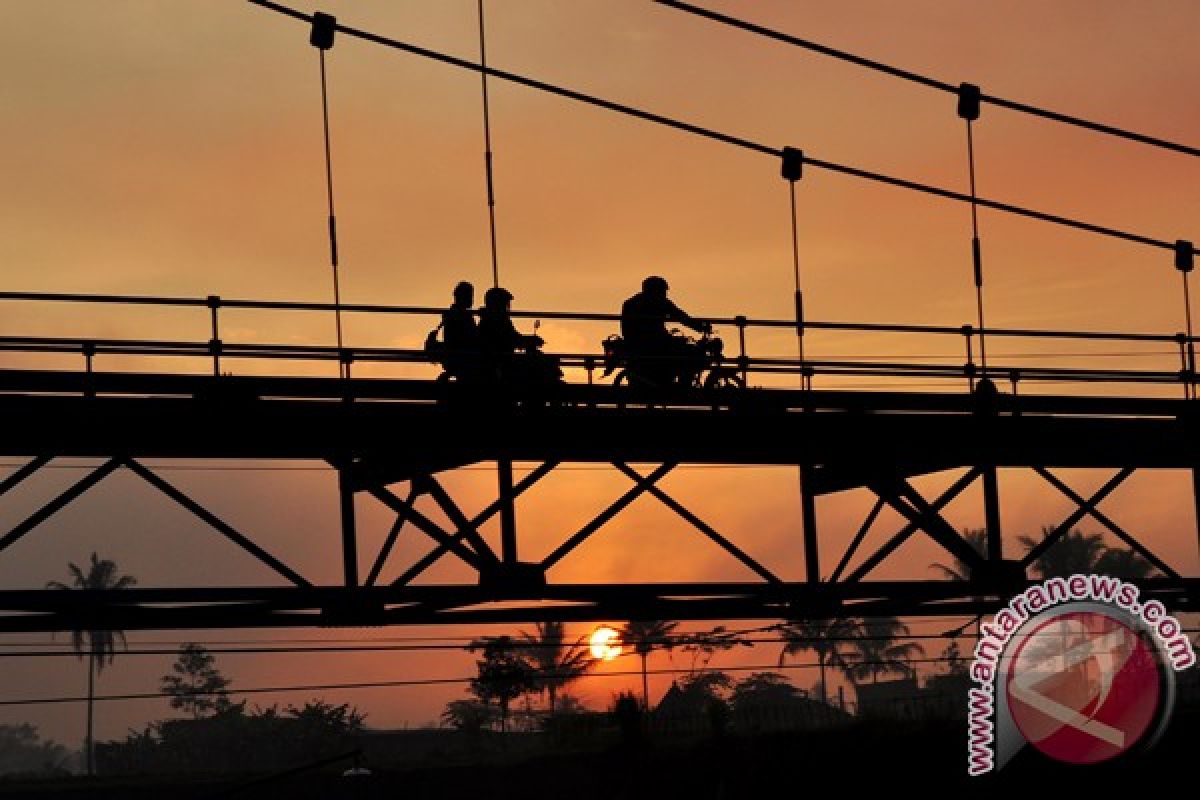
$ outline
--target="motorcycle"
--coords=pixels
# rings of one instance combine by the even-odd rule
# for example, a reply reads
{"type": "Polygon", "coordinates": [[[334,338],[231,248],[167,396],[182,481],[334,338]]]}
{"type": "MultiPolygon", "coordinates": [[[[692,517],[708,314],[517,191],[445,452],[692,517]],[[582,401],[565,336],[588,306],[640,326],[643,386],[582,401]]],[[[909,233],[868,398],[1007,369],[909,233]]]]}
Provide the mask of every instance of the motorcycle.
{"type": "Polygon", "coordinates": [[[612,385],[657,389],[674,388],[697,389],[715,389],[744,388],[745,382],[741,374],[734,368],[723,364],[723,341],[709,331],[698,338],[683,335],[677,330],[671,330],[676,353],[650,355],[633,352],[619,334],[610,335],[602,342],[604,353],[604,378],[616,372],[612,385]]]}

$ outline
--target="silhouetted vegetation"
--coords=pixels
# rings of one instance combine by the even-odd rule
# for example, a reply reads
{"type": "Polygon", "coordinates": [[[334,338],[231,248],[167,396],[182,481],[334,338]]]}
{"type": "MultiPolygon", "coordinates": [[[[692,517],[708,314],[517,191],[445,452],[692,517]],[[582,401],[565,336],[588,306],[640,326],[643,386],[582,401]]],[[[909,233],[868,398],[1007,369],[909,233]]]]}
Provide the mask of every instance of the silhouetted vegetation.
{"type": "Polygon", "coordinates": [[[42,740],[35,726],[28,724],[0,725],[0,776],[43,776],[64,775],[69,773],[72,754],[63,746],[51,740],[42,740]]]}
{"type": "Polygon", "coordinates": [[[142,774],[252,772],[279,770],[353,749],[366,716],[347,704],[334,705],[315,699],[299,707],[289,706],[281,712],[276,706],[246,712],[244,703],[232,704],[226,709],[206,717],[160,721],[147,726],[142,732],[131,732],[124,741],[97,744],[97,762],[102,773],[142,774]]]}
{"type": "MultiPolygon", "coordinates": [[[[88,686],[86,728],[84,751],[85,768],[88,774],[95,774],[94,746],[94,688],[96,674],[114,660],[117,640],[125,647],[125,638],[123,632],[103,629],[74,629],[72,633],[72,647],[80,658],[88,657],[88,686]]],[[[107,590],[128,588],[136,584],[136,578],[119,574],[117,564],[111,560],[98,558],[97,553],[93,552],[90,557],[90,564],[86,572],[74,563],[68,562],[68,570],[71,575],[71,584],[58,581],[49,581],[46,588],[66,590],[107,590]]]]}
{"type": "Polygon", "coordinates": [[[224,690],[230,685],[230,680],[222,675],[215,665],[215,658],[202,646],[192,643],[181,646],[180,654],[172,668],[172,674],[162,676],[162,691],[170,696],[170,707],[188,712],[195,718],[199,718],[207,711],[224,711],[230,709],[230,702],[224,690]]]}

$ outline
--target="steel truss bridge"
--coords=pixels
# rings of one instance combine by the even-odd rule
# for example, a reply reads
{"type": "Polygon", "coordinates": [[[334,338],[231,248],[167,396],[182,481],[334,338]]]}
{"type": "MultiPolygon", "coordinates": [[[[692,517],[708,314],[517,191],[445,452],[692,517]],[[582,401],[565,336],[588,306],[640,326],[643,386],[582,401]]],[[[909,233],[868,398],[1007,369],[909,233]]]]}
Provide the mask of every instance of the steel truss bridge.
{"type": "MultiPolygon", "coordinates": [[[[1103,500],[1139,469],[1190,470],[1195,502],[1200,496],[1200,421],[1192,338],[1171,334],[987,330],[994,356],[987,370],[974,361],[980,331],[970,328],[806,322],[801,335],[830,331],[874,337],[902,336],[961,350],[961,358],[890,359],[810,358],[758,357],[746,347],[753,334],[797,327],[793,321],[710,319],[733,345],[724,365],[746,375],[751,388],[646,392],[601,382],[598,353],[560,353],[569,381],[534,395],[501,385],[483,389],[442,380],[421,350],[232,343],[220,339],[222,310],[334,313],[332,305],[231,300],[5,293],[6,302],[166,307],[204,316],[212,338],[200,341],[0,337],[0,411],[7,422],[1,455],[24,463],[0,482],[0,498],[58,457],[99,459],[94,469],[0,537],[0,555],[117,469],[135,474],[278,574],[280,585],[233,588],[194,586],[98,591],[0,590],[0,632],[93,628],[162,629],[633,619],[773,619],[851,615],[950,615],[984,613],[1027,584],[1031,562],[1087,515],[1151,563],[1160,575],[1143,583],[1144,591],[1178,610],[1198,609],[1200,578],[1184,575],[1101,510],[1103,500]],[[342,577],[339,585],[316,586],[286,563],[141,462],[156,459],[318,459],[337,471],[342,577]],[[548,581],[546,573],[642,495],[653,496],[757,577],[754,581],[647,584],[564,584],[548,581]],[[782,581],[780,565],[762,564],[658,484],[682,464],[797,466],[802,498],[794,565],[804,562],[804,581],[782,581]],[[514,500],[566,462],[607,464],[630,479],[628,489],[539,560],[523,549],[514,500]],[[1072,502],[1074,509],[1036,549],[1023,555],[1003,550],[998,469],[1032,470],[1072,502]],[[1154,369],[1089,367],[1086,350],[1061,365],[1005,363],[998,343],[1020,341],[1025,349],[1065,343],[1150,348],[1154,369]],[[873,581],[870,576],[913,536],[926,536],[969,568],[970,580],[873,581]],[[822,496],[864,488],[877,498],[845,552],[830,552],[818,512],[822,496]],[[477,464],[495,465],[497,496],[481,512],[469,517],[444,485],[446,472],[477,464]],[[944,507],[976,483],[981,485],[988,557],[980,556],[943,517],[944,507]],[[363,553],[357,538],[355,498],[370,497],[396,516],[380,552],[363,553]],[[390,581],[380,581],[399,535],[408,530],[429,540],[429,552],[390,581]],[[468,584],[428,585],[420,579],[441,558],[459,559],[477,578],[468,584]],[[1114,475],[1086,497],[1053,472],[1059,468],[1105,468],[1114,475]],[[874,549],[863,544],[883,508],[897,511],[905,523],[874,549]],[[916,476],[965,468],[938,497],[924,497],[911,482],[916,476]],[[365,364],[423,371],[423,377],[363,377],[354,373],[365,364]],[[123,369],[151,358],[212,369],[145,372],[123,369]],[[452,524],[439,524],[415,507],[427,495],[452,524]],[[853,379],[897,383],[897,389],[835,388],[853,379]],[[249,361],[274,364],[271,376],[233,374],[249,361]],[[479,532],[493,518],[500,519],[498,548],[479,532]],[[37,368],[10,368],[14,358],[37,359],[37,368]],[[915,377],[935,386],[935,391],[906,388],[915,377]],[[537,465],[517,481],[513,462],[537,465]]],[[[376,315],[430,327],[442,309],[343,305],[341,313],[376,315]]],[[[517,317],[615,323],[614,315],[525,312],[517,317]]]]}

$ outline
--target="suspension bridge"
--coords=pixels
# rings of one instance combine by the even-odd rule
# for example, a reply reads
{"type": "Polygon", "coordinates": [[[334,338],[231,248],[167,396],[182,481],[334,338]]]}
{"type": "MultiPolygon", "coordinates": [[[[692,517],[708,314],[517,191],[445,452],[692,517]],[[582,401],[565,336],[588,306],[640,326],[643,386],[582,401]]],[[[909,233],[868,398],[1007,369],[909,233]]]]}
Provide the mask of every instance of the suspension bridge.
{"type": "MultiPolygon", "coordinates": [[[[0,555],[117,470],[129,471],[276,573],[278,585],[243,587],[186,586],[102,591],[0,590],[0,632],[93,628],[122,630],[634,619],[795,619],[808,617],[950,615],[986,613],[1026,585],[1036,559],[1087,516],[1156,569],[1143,591],[1177,610],[1197,610],[1200,584],[1102,511],[1103,501],[1140,469],[1183,471],[1191,476],[1190,505],[1200,507],[1197,383],[1188,280],[1196,251],[1190,240],[1149,236],[979,197],[975,192],[972,126],[989,103],[1195,158],[1194,148],[990,96],[972,84],[943,83],[673,1],[662,5],[956,94],[966,130],[971,192],[961,193],[818,158],[797,148],[770,146],[487,66],[480,2],[481,60],[475,63],[260,0],[251,3],[305,24],[320,59],[333,304],[222,298],[0,292],[4,305],[145,308],[205,322],[210,334],[198,340],[0,336],[0,351],[28,366],[0,369],[0,410],[10,422],[0,453],[23,464],[0,482],[0,498],[60,458],[95,459],[87,474],[0,536],[0,555]],[[717,366],[740,376],[739,386],[653,389],[614,385],[604,378],[602,352],[555,352],[567,379],[532,396],[508,386],[485,392],[439,377],[440,369],[425,350],[348,345],[341,328],[346,314],[432,327],[445,309],[341,302],[325,62],[339,34],[479,73],[487,119],[487,79],[502,80],[776,158],[791,201],[795,319],[709,318],[728,345],[717,366]],[[817,321],[804,315],[795,197],[805,169],[826,170],[970,205],[976,320],[958,327],[817,321]],[[1165,267],[1182,275],[1183,332],[1003,329],[985,326],[983,251],[976,209],[983,207],[1163,251],[1165,267]],[[320,586],[142,462],[161,459],[318,459],[336,472],[342,581],[320,586]],[[642,496],[659,501],[754,579],[724,582],[563,584],[548,579],[549,572],[642,496]],[[674,469],[689,464],[793,466],[800,471],[800,511],[793,557],[804,564],[804,581],[784,581],[780,565],[761,562],[659,485],[674,469]],[[605,464],[628,480],[628,489],[546,553],[523,547],[516,500],[562,465],[605,464]],[[999,471],[1028,470],[1070,501],[1072,510],[1027,554],[1005,552],[999,471]],[[327,346],[235,341],[223,337],[223,322],[231,310],[271,315],[314,313],[336,318],[336,342],[327,346]],[[913,537],[926,537],[969,568],[969,581],[873,579],[913,537]],[[819,513],[821,498],[855,489],[870,491],[875,502],[845,549],[832,550],[819,513]],[[447,487],[446,473],[482,464],[495,471],[495,499],[471,517],[447,487]],[[972,486],[981,488],[987,547],[981,555],[948,523],[943,510],[972,486]],[[873,343],[893,336],[909,357],[824,354],[804,342],[830,330],[873,343]],[[375,501],[395,517],[377,552],[360,547],[356,503],[375,501]],[[1086,349],[1047,360],[1038,355],[1077,346],[1141,353],[1137,367],[1099,365],[1086,349]],[[446,586],[421,580],[443,558],[466,564],[476,580],[446,586]],[[1067,468],[1109,469],[1113,474],[1096,491],[1084,494],[1055,472],[1067,468]],[[428,539],[428,552],[414,563],[396,566],[393,551],[401,534],[428,539]],[[922,496],[913,479],[950,470],[962,473],[938,496],[922,496]],[[756,336],[795,334],[797,356],[755,350],[756,336]],[[873,548],[865,543],[886,508],[904,521],[873,548]],[[426,497],[450,523],[439,523],[416,507],[426,497]],[[500,540],[489,542],[481,528],[498,519],[500,540]],[[245,374],[247,363],[272,365],[267,374],[245,374]],[[513,463],[532,465],[519,479],[513,463]]],[[[523,309],[512,316],[578,325],[617,325],[616,314],[523,309]]],[[[489,206],[493,206],[490,129],[485,151],[489,206]]],[[[490,216],[493,280],[499,283],[494,214],[490,216]]]]}

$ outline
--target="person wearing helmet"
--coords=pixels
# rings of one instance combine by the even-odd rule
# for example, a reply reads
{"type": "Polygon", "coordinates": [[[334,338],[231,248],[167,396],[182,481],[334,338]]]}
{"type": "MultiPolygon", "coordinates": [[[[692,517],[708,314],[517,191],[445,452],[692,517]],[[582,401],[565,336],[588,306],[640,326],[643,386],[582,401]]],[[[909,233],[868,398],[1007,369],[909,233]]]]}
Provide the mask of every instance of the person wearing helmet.
{"type": "Polygon", "coordinates": [[[693,348],[686,340],[669,332],[666,327],[667,322],[676,322],[701,333],[711,332],[711,325],[706,322],[697,321],[668,299],[668,283],[663,277],[649,276],[643,282],[641,291],[625,301],[621,311],[621,333],[627,353],[636,358],[640,357],[649,361],[652,372],[671,372],[671,368],[663,364],[663,359],[686,359],[691,357],[693,348]],[[655,369],[655,359],[659,360],[655,369]]]}
{"type": "Polygon", "coordinates": [[[537,334],[525,335],[516,330],[510,316],[510,308],[513,295],[502,287],[493,287],[484,293],[484,304],[479,312],[478,339],[484,362],[491,374],[498,378],[506,378],[511,374],[515,351],[519,349],[531,351],[543,345],[545,341],[537,334]]]}

